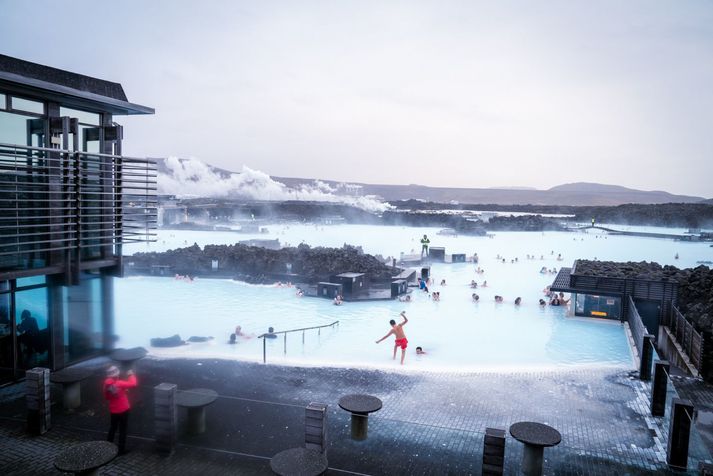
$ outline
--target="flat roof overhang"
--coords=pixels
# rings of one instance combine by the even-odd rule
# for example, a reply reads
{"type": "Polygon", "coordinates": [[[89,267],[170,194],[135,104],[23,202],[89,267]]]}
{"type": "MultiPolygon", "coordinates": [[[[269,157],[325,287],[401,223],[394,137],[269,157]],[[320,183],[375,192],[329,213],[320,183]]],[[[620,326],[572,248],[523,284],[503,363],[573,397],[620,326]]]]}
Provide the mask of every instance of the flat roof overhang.
{"type": "Polygon", "coordinates": [[[4,71],[0,71],[0,85],[7,90],[18,94],[33,95],[42,99],[55,101],[64,106],[79,108],[100,112],[109,112],[115,115],[137,115],[154,114],[156,110],[152,108],[89,92],[57,84],[4,71]]]}
{"type": "Polygon", "coordinates": [[[624,295],[615,291],[599,290],[593,290],[581,288],[575,288],[570,286],[570,276],[572,268],[568,267],[561,268],[549,289],[554,292],[563,292],[580,294],[599,295],[617,297],[621,297],[624,295]]]}

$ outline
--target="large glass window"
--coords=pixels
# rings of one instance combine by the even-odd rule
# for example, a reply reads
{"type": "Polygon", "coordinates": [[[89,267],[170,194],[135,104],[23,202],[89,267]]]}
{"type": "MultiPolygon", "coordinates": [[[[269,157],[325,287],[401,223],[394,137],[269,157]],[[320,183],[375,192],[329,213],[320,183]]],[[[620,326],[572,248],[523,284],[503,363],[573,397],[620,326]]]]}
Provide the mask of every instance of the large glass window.
{"type": "Polygon", "coordinates": [[[38,120],[34,117],[8,112],[0,111],[0,143],[23,145],[39,146],[44,145],[38,143],[32,132],[34,123],[32,121],[38,120]]]}
{"type": "Polygon", "coordinates": [[[97,113],[90,112],[64,107],[60,107],[60,116],[67,116],[78,119],[81,124],[97,126],[100,125],[100,115],[97,113]]]}
{"type": "Polygon", "coordinates": [[[103,330],[102,321],[102,281],[98,275],[83,274],[79,286],[62,287],[62,296],[64,316],[64,334],[65,362],[69,363],[94,354],[102,349],[103,330]]]}
{"type": "Polygon", "coordinates": [[[48,365],[48,358],[50,343],[48,324],[48,287],[42,287],[15,292],[15,323],[18,336],[17,347],[18,368],[27,369],[37,366],[43,366],[48,365]]]}
{"type": "Polygon", "coordinates": [[[11,97],[11,109],[21,111],[42,115],[44,114],[44,103],[37,101],[31,100],[15,97],[11,97]]]}
{"type": "Polygon", "coordinates": [[[2,94],[0,94],[0,109],[5,109],[6,107],[6,95],[2,94]]]}
{"type": "Polygon", "coordinates": [[[575,302],[575,314],[581,316],[611,318],[619,318],[621,314],[621,299],[617,297],[582,294],[577,294],[575,302]]]}
{"type": "Polygon", "coordinates": [[[99,131],[98,127],[101,123],[101,118],[100,114],[91,112],[64,107],[60,107],[60,115],[78,119],[79,120],[78,135],[78,141],[80,150],[85,152],[96,153],[100,153],[99,131]]]}

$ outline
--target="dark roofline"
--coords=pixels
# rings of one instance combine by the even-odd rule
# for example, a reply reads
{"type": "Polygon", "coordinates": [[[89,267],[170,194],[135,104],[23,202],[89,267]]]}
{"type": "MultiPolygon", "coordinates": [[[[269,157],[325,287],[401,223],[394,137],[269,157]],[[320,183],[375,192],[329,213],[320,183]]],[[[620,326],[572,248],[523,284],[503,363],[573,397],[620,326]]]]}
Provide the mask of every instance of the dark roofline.
{"type": "Polygon", "coordinates": [[[15,92],[29,94],[35,93],[39,97],[51,100],[56,100],[64,105],[71,105],[87,107],[94,103],[95,109],[119,115],[136,114],[152,114],[156,111],[152,108],[129,102],[120,84],[111,82],[26,61],[0,54],[0,83],[9,86],[15,92]]]}

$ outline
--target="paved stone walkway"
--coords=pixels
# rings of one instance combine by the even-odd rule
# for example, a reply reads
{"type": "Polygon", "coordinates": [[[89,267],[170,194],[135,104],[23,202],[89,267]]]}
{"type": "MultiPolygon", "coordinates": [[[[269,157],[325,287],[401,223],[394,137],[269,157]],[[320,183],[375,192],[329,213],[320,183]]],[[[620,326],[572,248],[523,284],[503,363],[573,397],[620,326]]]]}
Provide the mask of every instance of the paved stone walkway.
{"type": "MultiPolygon", "coordinates": [[[[132,395],[134,406],[129,424],[131,452],[107,466],[106,474],[174,474],[179,468],[181,474],[270,474],[268,458],[285,449],[303,444],[304,406],[312,401],[328,403],[329,474],[359,473],[364,474],[479,474],[485,427],[506,428],[516,421],[531,420],[547,423],[562,432],[562,444],[545,450],[545,473],[557,475],[671,474],[665,463],[667,420],[649,416],[649,387],[630,372],[622,369],[580,369],[535,373],[406,373],[356,369],[296,368],[217,360],[142,360],[138,368],[140,386],[132,395]],[[177,383],[180,389],[199,387],[215,389],[221,397],[207,409],[208,433],[198,436],[181,435],[178,451],[170,459],[162,458],[152,453],[152,387],[161,382],[177,383]],[[385,407],[370,417],[369,438],[362,443],[349,439],[349,415],[337,407],[338,397],[350,393],[368,393],[380,397],[385,407]]],[[[69,443],[79,440],[101,439],[108,423],[101,392],[101,359],[85,364],[96,368],[98,373],[83,385],[82,406],[73,414],[62,411],[60,389],[53,387],[53,428],[47,435],[35,438],[23,437],[22,422],[24,411],[20,385],[0,389],[0,445],[10,450],[0,452],[0,468],[11,474],[52,474],[51,458],[69,443]]],[[[517,474],[523,446],[508,436],[506,447],[506,474],[517,474]]],[[[711,459],[699,435],[694,435],[688,472],[695,475],[698,461],[711,459]]]]}

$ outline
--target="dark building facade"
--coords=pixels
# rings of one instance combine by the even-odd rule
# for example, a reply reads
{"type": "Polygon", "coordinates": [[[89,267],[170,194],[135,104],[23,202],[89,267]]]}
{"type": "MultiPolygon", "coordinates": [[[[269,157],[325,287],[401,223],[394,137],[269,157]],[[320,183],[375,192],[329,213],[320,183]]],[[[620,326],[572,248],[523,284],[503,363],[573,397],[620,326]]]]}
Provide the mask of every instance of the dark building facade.
{"type": "Polygon", "coordinates": [[[153,109],[130,103],[119,84],[0,55],[0,382],[23,375],[25,369],[41,366],[57,369],[109,350],[113,343],[113,278],[121,273],[123,244],[151,239],[156,219],[156,166],[151,160],[122,156],[123,128],[114,121],[117,116],[133,114],[153,114],[153,109]]]}

